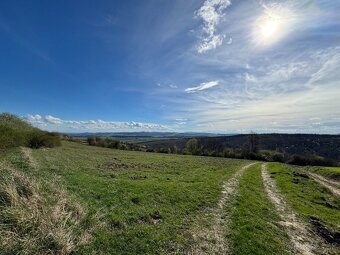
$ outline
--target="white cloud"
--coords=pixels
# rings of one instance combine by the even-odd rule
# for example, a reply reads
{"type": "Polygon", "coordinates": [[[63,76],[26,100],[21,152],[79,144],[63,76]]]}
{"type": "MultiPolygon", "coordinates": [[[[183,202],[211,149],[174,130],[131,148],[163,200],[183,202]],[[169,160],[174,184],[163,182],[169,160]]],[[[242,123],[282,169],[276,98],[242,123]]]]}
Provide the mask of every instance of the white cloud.
{"type": "Polygon", "coordinates": [[[202,83],[198,86],[185,89],[185,92],[190,93],[195,93],[199,91],[205,90],[216,86],[219,85],[219,81],[215,80],[217,81],[213,81],[202,83]]]}
{"type": "Polygon", "coordinates": [[[189,119],[183,118],[176,118],[175,121],[177,125],[186,125],[188,120],[189,119]]]}
{"type": "Polygon", "coordinates": [[[27,120],[32,121],[33,121],[37,122],[42,120],[42,116],[38,114],[34,115],[29,114],[28,116],[27,114],[27,120]]]}
{"type": "Polygon", "coordinates": [[[179,88],[178,87],[178,86],[173,84],[170,84],[169,87],[173,89],[179,88]]]}
{"type": "Polygon", "coordinates": [[[50,115],[46,115],[44,119],[47,123],[54,124],[59,125],[57,124],[62,124],[62,120],[58,118],[54,117],[50,115]]]}
{"type": "MultiPolygon", "coordinates": [[[[223,16],[223,11],[231,4],[231,0],[206,0],[204,3],[196,13],[196,16],[203,20],[203,31],[204,35],[197,49],[198,53],[203,53],[212,49],[214,49],[222,45],[225,35],[217,34],[216,29],[217,31],[217,26],[220,22],[223,16]]],[[[232,41],[229,40],[228,44],[231,44],[232,41]]]]}
{"type": "Polygon", "coordinates": [[[175,119],[175,121],[179,122],[183,121],[187,121],[187,119],[185,118],[179,118],[175,119]]]}
{"type": "Polygon", "coordinates": [[[85,120],[80,121],[76,120],[65,120],[49,115],[43,117],[37,114],[33,115],[29,114],[23,118],[30,123],[35,126],[47,130],[52,131],[71,132],[69,131],[78,132],[104,132],[127,131],[160,131],[169,130],[169,127],[164,125],[149,123],[143,123],[131,121],[129,122],[105,121],[101,120],[85,120]]]}

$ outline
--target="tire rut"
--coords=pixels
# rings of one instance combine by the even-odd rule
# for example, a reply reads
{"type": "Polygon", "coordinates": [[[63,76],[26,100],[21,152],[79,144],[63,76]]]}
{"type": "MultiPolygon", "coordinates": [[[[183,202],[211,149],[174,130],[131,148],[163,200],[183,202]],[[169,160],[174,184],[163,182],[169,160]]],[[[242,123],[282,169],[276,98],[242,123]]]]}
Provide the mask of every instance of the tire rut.
{"type": "Polygon", "coordinates": [[[324,244],[320,238],[314,234],[308,225],[298,218],[296,214],[293,210],[289,208],[284,198],[280,193],[274,181],[270,176],[267,170],[267,167],[264,163],[261,167],[261,173],[264,185],[269,198],[274,205],[281,219],[281,222],[279,222],[285,229],[295,250],[295,254],[311,255],[324,254],[326,248],[324,244]]]}
{"type": "Polygon", "coordinates": [[[255,163],[246,165],[239,170],[229,179],[223,184],[222,189],[222,194],[218,204],[217,208],[213,210],[210,214],[212,225],[210,228],[201,228],[195,229],[195,233],[193,235],[194,240],[194,244],[188,254],[194,255],[213,254],[231,254],[230,245],[225,237],[225,230],[227,229],[230,222],[230,214],[226,214],[224,210],[226,206],[231,204],[232,200],[235,198],[239,184],[239,180],[243,173],[255,163]]]}
{"type": "Polygon", "coordinates": [[[317,182],[332,192],[334,195],[339,196],[340,196],[340,188],[339,184],[333,181],[327,179],[317,174],[313,173],[309,173],[307,174],[317,182]]]}

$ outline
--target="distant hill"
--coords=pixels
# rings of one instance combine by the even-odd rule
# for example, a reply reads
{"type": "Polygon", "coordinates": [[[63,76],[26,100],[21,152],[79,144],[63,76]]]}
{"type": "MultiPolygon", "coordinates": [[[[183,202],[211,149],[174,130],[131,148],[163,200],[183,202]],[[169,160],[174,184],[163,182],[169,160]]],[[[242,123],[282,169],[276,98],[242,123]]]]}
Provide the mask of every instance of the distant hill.
{"type": "MultiPolygon", "coordinates": [[[[340,160],[340,135],[328,135],[306,134],[258,134],[259,142],[259,150],[275,150],[292,155],[294,154],[301,155],[317,155],[328,158],[334,159],[338,161],[340,160]]],[[[210,150],[222,151],[226,146],[234,149],[241,149],[245,147],[249,140],[249,135],[232,135],[234,136],[200,137],[196,137],[200,145],[210,150]]],[[[168,139],[156,140],[142,143],[146,146],[155,150],[158,150],[162,148],[168,148],[175,145],[179,149],[185,148],[186,143],[190,138],[184,137],[186,138],[168,139]]]]}

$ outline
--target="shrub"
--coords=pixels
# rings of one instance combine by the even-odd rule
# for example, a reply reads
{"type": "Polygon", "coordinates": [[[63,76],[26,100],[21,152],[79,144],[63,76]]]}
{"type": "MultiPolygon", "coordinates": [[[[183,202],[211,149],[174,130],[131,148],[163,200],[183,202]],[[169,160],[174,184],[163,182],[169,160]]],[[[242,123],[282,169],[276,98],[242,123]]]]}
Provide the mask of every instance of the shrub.
{"type": "Polygon", "coordinates": [[[290,164],[298,165],[303,166],[311,165],[312,166],[337,166],[336,162],[330,159],[327,159],[323,157],[316,155],[311,155],[303,156],[299,155],[295,155],[287,162],[290,164]]]}
{"type": "Polygon", "coordinates": [[[284,154],[277,152],[273,154],[272,157],[272,161],[277,162],[285,163],[283,162],[285,162],[285,158],[284,154]]]}
{"type": "Polygon", "coordinates": [[[110,139],[110,143],[109,141],[108,146],[109,148],[118,149],[120,146],[120,141],[116,140],[110,139]]]}
{"type": "Polygon", "coordinates": [[[56,147],[61,145],[60,139],[57,135],[50,133],[38,131],[37,131],[29,134],[28,137],[27,146],[31,148],[37,149],[42,147],[46,147],[51,148],[56,147]]]}
{"type": "Polygon", "coordinates": [[[20,132],[6,125],[0,125],[0,149],[5,149],[24,145],[25,141],[25,136],[23,132],[20,132]]]}

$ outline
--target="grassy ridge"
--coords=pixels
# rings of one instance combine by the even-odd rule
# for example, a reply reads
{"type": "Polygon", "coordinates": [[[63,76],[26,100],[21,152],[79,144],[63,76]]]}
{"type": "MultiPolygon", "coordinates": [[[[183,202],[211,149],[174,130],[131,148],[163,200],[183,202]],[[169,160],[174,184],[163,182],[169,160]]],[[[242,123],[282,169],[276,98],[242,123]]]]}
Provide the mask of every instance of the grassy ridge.
{"type": "Polygon", "coordinates": [[[83,248],[80,253],[86,254],[99,248],[103,253],[114,254],[167,254],[178,247],[184,247],[187,241],[185,234],[190,224],[205,207],[215,207],[220,195],[221,183],[247,162],[239,160],[219,159],[214,158],[121,151],[79,145],[74,143],[64,143],[62,147],[49,150],[37,150],[32,152],[39,165],[39,176],[46,179],[56,175],[69,192],[77,196],[89,209],[89,213],[96,214],[99,210],[104,216],[103,220],[106,224],[106,228],[95,231],[95,242],[91,245],[83,248]]]}
{"type": "Polygon", "coordinates": [[[280,219],[276,212],[267,195],[264,186],[262,182],[260,164],[257,164],[245,172],[240,181],[239,193],[234,204],[234,210],[231,219],[231,233],[229,237],[231,238],[233,246],[233,254],[290,254],[287,248],[289,243],[288,238],[283,229],[278,223],[280,219]]]}
{"type": "Polygon", "coordinates": [[[288,202],[293,209],[308,220],[312,216],[318,218],[326,226],[336,231],[340,231],[340,199],[334,196],[330,191],[311,179],[302,172],[303,168],[296,167],[277,163],[272,163],[268,165],[268,169],[271,175],[275,180],[279,188],[286,197],[288,202]]]}
{"type": "Polygon", "coordinates": [[[17,147],[22,146],[27,146],[32,148],[49,147],[51,148],[56,146],[60,146],[60,138],[58,134],[50,133],[39,129],[34,127],[27,122],[16,116],[9,113],[0,113],[0,152],[8,149],[17,147]]]}

